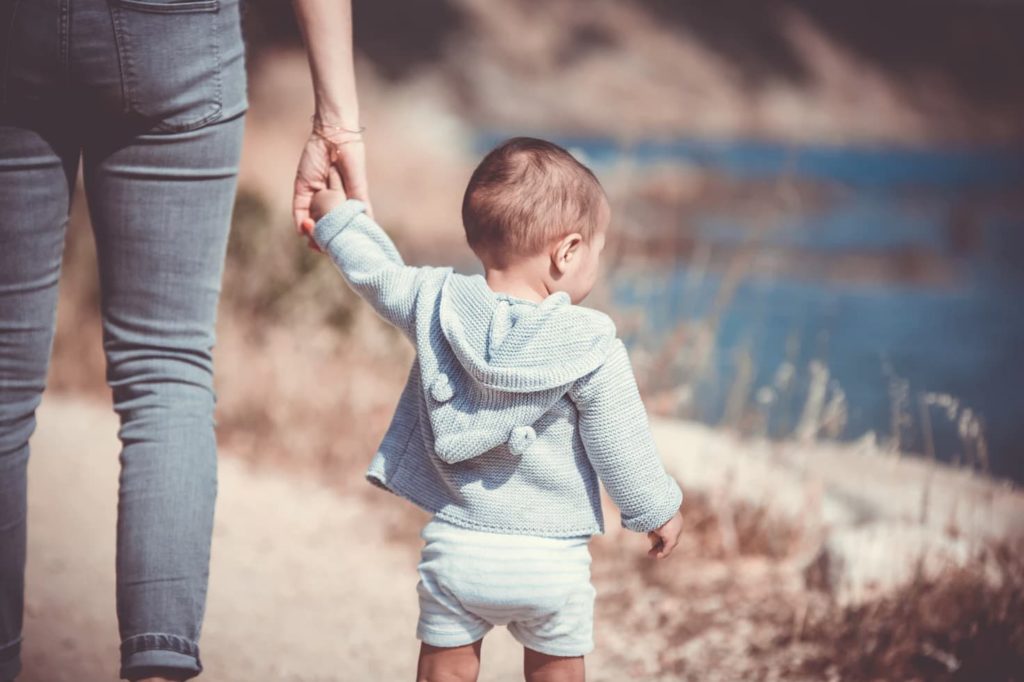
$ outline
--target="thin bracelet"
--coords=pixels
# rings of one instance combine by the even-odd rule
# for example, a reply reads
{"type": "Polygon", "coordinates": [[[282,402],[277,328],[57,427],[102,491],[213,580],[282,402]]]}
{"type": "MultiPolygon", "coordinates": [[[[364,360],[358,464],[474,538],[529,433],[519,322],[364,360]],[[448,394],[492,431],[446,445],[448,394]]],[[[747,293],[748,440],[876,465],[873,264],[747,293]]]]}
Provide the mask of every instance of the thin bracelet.
{"type": "Polygon", "coordinates": [[[341,140],[340,141],[332,138],[329,133],[316,128],[314,128],[312,132],[315,136],[337,147],[343,145],[353,143],[362,143],[363,141],[361,134],[354,131],[346,131],[352,134],[357,135],[357,137],[341,140]]]}
{"type": "Polygon", "coordinates": [[[311,118],[314,132],[326,133],[328,128],[329,129],[334,131],[355,134],[361,134],[366,130],[366,126],[361,126],[357,129],[350,129],[343,126],[338,126],[327,124],[320,122],[315,114],[311,118]]]}

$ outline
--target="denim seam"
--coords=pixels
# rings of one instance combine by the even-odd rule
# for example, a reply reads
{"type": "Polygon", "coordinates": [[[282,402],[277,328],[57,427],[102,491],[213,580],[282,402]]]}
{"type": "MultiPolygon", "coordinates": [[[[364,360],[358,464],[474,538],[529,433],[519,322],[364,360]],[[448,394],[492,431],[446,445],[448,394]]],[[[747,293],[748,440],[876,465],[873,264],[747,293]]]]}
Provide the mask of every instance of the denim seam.
{"type": "MultiPolygon", "coordinates": [[[[185,125],[156,124],[153,131],[166,132],[183,132],[200,128],[219,119],[223,112],[223,95],[221,45],[219,39],[221,8],[218,0],[209,0],[212,4],[209,9],[193,10],[197,12],[209,12],[214,14],[209,23],[210,31],[209,35],[210,43],[208,47],[212,52],[215,62],[215,68],[213,77],[214,95],[214,108],[211,113],[195,122],[185,125]]],[[[126,5],[144,11],[150,11],[135,5],[126,5]]]]}
{"type": "Polygon", "coordinates": [[[114,29],[113,33],[121,79],[121,87],[123,106],[123,113],[128,114],[133,111],[132,90],[128,85],[131,74],[130,46],[124,28],[120,7],[114,4],[110,4],[109,9],[114,29]]]}
{"type": "Polygon", "coordinates": [[[11,10],[10,25],[5,28],[6,36],[5,45],[2,56],[3,61],[0,67],[0,104],[5,104],[7,99],[9,67],[12,39],[17,16],[21,0],[13,0],[11,10]]]}
{"type": "Polygon", "coordinates": [[[184,125],[178,125],[158,124],[154,127],[154,131],[163,132],[184,132],[200,128],[221,118],[223,110],[221,45],[219,39],[221,9],[218,2],[214,0],[214,6],[212,10],[201,10],[215,14],[209,23],[210,29],[210,41],[209,48],[213,55],[216,67],[213,74],[214,97],[214,108],[211,113],[195,122],[184,125]]]}
{"type": "Polygon", "coordinates": [[[0,660],[3,660],[3,653],[9,649],[13,651],[16,656],[18,648],[24,638],[20,635],[14,639],[1,645],[0,646],[0,660]]]}
{"type": "Polygon", "coordinates": [[[70,73],[70,15],[71,11],[70,4],[70,0],[61,0],[59,7],[59,38],[60,66],[66,75],[70,73]]]}
{"type": "Polygon", "coordinates": [[[138,11],[161,14],[219,12],[219,0],[196,0],[172,4],[156,3],[134,0],[121,0],[118,4],[138,11]]]}
{"type": "Polygon", "coordinates": [[[223,70],[222,47],[220,38],[222,13],[219,3],[215,1],[214,19],[210,23],[210,47],[214,56],[216,66],[214,78],[215,96],[215,108],[213,112],[202,120],[197,126],[204,125],[220,118],[223,112],[223,70]]]}
{"type": "Polygon", "coordinates": [[[121,653],[123,659],[133,654],[145,651],[158,650],[166,650],[191,656],[199,661],[199,649],[198,644],[186,638],[175,635],[160,633],[145,633],[127,638],[121,644],[121,653]]]}
{"type": "MultiPolygon", "coordinates": [[[[122,15],[122,8],[145,12],[150,11],[131,4],[110,3],[109,7],[114,29],[114,39],[117,46],[118,61],[121,72],[121,88],[125,114],[132,114],[139,111],[139,104],[132,83],[138,79],[132,59],[133,44],[122,15]]],[[[218,33],[219,25],[217,20],[221,14],[220,0],[211,0],[214,4],[212,9],[203,9],[198,12],[215,14],[210,23],[210,48],[216,61],[216,67],[213,77],[214,94],[213,109],[209,114],[196,121],[186,124],[158,124],[153,127],[153,132],[186,132],[200,128],[221,118],[223,114],[223,88],[221,68],[222,60],[218,33]]]]}

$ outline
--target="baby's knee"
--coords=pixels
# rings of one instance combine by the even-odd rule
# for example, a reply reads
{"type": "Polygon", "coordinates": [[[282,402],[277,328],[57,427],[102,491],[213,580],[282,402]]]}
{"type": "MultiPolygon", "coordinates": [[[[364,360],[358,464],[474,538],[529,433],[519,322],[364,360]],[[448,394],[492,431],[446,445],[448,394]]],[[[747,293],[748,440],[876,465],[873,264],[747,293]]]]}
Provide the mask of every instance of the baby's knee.
{"type": "Polygon", "coordinates": [[[426,673],[421,672],[417,679],[417,682],[476,682],[478,675],[478,669],[471,672],[468,670],[440,670],[430,671],[426,673]]]}
{"type": "Polygon", "coordinates": [[[419,671],[416,682],[476,682],[479,672],[479,663],[471,662],[459,662],[426,666],[419,671]]]}
{"type": "Polygon", "coordinates": [[[441,648],[424,644],[421,650],[417,674],[417,682],[476,682],[479,674],[480,664],[480,641],[475,644],[452,648],[441,648]]]}
{"type": "Polygon", "coordinates": [[[544,654],[524,647],[524,670],[526,682],[582,682],[585,678],[584,656],[575,656],[563,657],[544,654]]]}

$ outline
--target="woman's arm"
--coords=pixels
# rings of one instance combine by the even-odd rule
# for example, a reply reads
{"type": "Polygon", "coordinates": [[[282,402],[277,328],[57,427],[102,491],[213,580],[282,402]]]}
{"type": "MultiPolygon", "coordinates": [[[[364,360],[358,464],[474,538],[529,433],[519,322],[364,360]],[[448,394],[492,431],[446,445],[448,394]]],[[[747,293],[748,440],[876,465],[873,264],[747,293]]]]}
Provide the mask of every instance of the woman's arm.
{"type": "Polygon", "coordinates": [[[301,233],[303,223],[309,219],[309,206],[314,192],[326,186],[327,172],[332,163],[339,169],[347,196],[363,201],[369,207],[369,199],[353,59],[351,0],[293,0],[294,11],[305,41],[315,95],[315,108],[312,131],[303,150],[297,170],[293,203],[293,211],[296,227],[301,233]]]}

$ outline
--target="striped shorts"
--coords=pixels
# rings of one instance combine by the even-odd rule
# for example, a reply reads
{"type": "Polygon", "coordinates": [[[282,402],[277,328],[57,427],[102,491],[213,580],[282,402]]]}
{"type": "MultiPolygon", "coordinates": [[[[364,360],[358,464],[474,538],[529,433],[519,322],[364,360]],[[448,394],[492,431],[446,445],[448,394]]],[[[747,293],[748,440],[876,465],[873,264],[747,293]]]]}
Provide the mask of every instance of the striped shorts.
{"type": "Polygon", "coordinates": [[[479,640],[495,625],[506,625],[511,635],[525,647],[552,656],[582,656],[593,650],[593,614],[595,591],[590,582],[589,537],[551,538],[481,532],[458,527],[435,518],[426,525],[421,535],[425,542],[419,567],[420,582],[417,586],[421,611],[416,636],[426,644],[438,647],[453,647],[467,645],[479,640]]]}

